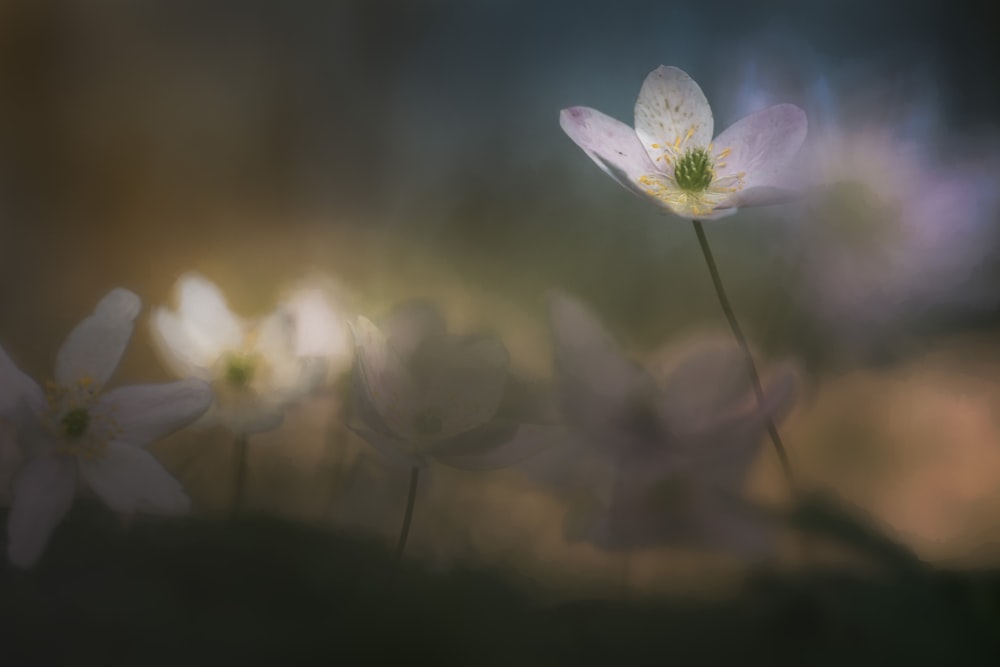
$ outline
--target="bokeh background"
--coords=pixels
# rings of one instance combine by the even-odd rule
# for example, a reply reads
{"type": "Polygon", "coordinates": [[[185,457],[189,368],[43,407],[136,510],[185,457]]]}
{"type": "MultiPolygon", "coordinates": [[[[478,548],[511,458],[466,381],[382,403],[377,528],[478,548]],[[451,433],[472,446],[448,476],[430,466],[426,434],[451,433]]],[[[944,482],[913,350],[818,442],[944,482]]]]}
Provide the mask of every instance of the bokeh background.
{"type": "MultiPolygon", "coordinates": [[[[811,121],[804,162],[824,184],[799,205],[745,212],[707,226],[732,301],[764,360],[796,359],[806,372],[799,405],[782,429],[802,479],[850,499],[925,558],[958,566],[995,563],[1000,556],[1000,158],[1000,93],[994,74],[998,51],[985,3],[888,1],[542,2],[529,0],[139,1],[72,2],[5,0],[0,3],[0,343],[34,377],[46,377],[64,334],[114,285],[136,290],[149,306],[168,302],[177,276],[196,269],[216,281],[243,315],[263,314],[290,284],[317,274],[338,282],[353,310],[376,318],[405,297],[438,299],[455,329],[497,330],[510,348],[515,371],[526,380],[544,380],[551,371],[542,294],[556,286],[589,302],[631,353],[641,357],[675,340],[727,331],[689,224],[662,215],[606,178],[558,128],[558,111],[570,105],[593,106],[628,123],[644,75],[662,63],[682,67],[700,83],[714,108],[717,132],[747,112],[785,100],[804,106],[811,121]]],[[[421,488],[409,552],[439,568],[470,561],[505,566],[538,579],[564,578],[573,587],[617,585],[621,571],[612,558],[562,539],[562,505],[513,473],[474,474],[440,470],[421,488]]],[[[248,505],[256,510],[394,537],[404,503],[406,472],[393,471],[338,426],[339,402],[326,395],[292,410],[282,431],[252,439],[248,505]]],[[[156,451],[189,488],[199,514],[222,514],[232,495],[232,437],[212,432],[177,435],[156,451]]],[[[702,556],[659,552],[637,555],[631,574],[636,587],[687,586],[712,564],[702,556]]],[[[143,321],[115,381],[166,380],[143,321]]],[[[758,497],[783,498],[772,452],[764,450],[751,486],[758,497]]],[[[18,462],[9,447],[0,460],[7,480],[18,462]]]]}

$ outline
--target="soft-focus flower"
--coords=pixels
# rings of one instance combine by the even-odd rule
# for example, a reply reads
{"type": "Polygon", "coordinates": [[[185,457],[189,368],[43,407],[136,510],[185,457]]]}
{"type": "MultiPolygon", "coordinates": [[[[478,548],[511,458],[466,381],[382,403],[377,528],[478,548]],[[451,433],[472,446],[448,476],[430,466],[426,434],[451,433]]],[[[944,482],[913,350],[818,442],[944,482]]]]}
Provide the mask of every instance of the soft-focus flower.
{"type": "Polygon", "coordinates": [[[789,196],[784,171],[799,149],[806,135],[806,118],[802,109],[790,104],[780,104],[749,115],[734,123],[713,140],[714,121],[712,111],[702,90],[686,73],[675,67],[661,66],[648,75],[640,91],[635,107],[635,128],[588,107],[570,107],[561,112],[560,125],[567,134],[604,171],[632,192],[649,198],[675,215],[690,219],[717,219],[731,214],[741,207],[769,205],[786,200],[789,196]]]}
{"type": "Polygon", "coordinates": [[[920,320],[993,308],[1000,300],[989,271],[984,269],[995,248],[1000,217],[1000,162],[997,158],[996,138],[970,133],[943,122],[940,92],[928,76],[891,69],[893,79],[907,84],[885,87],[885,71],[865,84],[860,72],[822,65],[806,51],[797,60],[785,57],[791,48],[764,61],[749,61],[741,81],[732,81],[730,88],[743,91],[734,104],[740,112],[751,111],[778,99],[794,99],[803,105],[810,117],[810,133],[796,161],[796,180],[805,195],[781,213],[786,222],[775,237],[774,252],[801,271],[789,292],[830,333],[831,343],[860,353],[895,345],[895,336],[914,330],[920,320]]]}
{"type": "Polygon", "coordinates": [[[179,279],[177,311],[157,307],[152,316],[152,333],[156,348],[169,368],[180,377],[194,377],[210,382],[215,390],[216,399],[202,424],[221,424],[237,433],[250,434],[274,429],[283,421],[284,409],[314,388],[315,376],[308,357],[298,354],[303,342],[297,339],[293,314],[281,306],[267,316],[254,320],[241,318],[232,312],[218,287],[200,275],[188,274],[179,279]]]}
{"type": "Polygon", "coordinates": [[[167,514],[183,513],[189,509],[189,500],[178,482],[144,448],[199,418],[207,409],[213,399],[210,387],[198,379],[104,390],[130,340],[141,305],[137,295],[118,288],[103,298],[92,313],[72,331],[57,355],[54,379],[43,388],[23,374],[0,347],[0,416],[13,422],[26,460],[13,481],[13,497],[9,523],[9,558],[16,566],[31,567],[42,554],[53,531],[72,504],[76,492],[78,472],[97,495],[114,511],[128,513],[139,511],[167,514]]]}
{"type": "Polygon", "coordinates": [[[742,352],[732,343],[708,340],[684,349],[670,361],[645,368],[626,358],[596,318],[579,301],[557,292],[549,296],[549,315],[554,347],[556,393],[566,420],[576,436],[524,466],[530,473],[555,482],[556,490],[576,496],[567,523],[567,538],[586,540],[607,550],[666,545],[686,545],[754,553],[767,547],[768,535],[750,519],[730,511],[722,494],[739,495],[749,469],[759,452],[768,419],[779,419],[793,405],[797,374],[790,365],[776,369],[766,387],[764,404],[758,406],[751,393],[742,352]]]}
{"type": "Polygon", "coordinates": [[[389,460],[404,466],[425,466],[433,459],[456,468],[481,470],[505,467],[538,451],[547,444],[550,432],[546,426],[522,423],[498,417],[507,379],[509,357],[503,343],[494,336],[459,337],[447,333],[443,318],[434,306],[422,301],[412,301],[398,307],[381,330],[365,317],[359,317],[355,326],[356,352],[354,383],[357,416],[365,426],[354,430],[389,460]]]}
{"type": "Polygon", "coordinates": [[[334,287],[330,285],[310,282],[291,290],[280,299],[278,308],[287,314],[292,327],[294,339],[293,345],[294,353],[307,367],[305,372],[309,378],[306,385],[319,386],[349,370],[353,359],[353,345],[348,318],[334,287]]]}

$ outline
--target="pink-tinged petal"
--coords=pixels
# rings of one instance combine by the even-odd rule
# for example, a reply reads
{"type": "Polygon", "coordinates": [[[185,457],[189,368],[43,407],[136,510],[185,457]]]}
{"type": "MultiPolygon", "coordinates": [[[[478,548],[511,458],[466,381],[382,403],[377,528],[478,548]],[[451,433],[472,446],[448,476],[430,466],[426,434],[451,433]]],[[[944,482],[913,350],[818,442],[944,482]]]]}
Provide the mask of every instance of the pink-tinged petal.
{"type": "Polygon", "coordinates": [[[213,392],[206,382],[194,378],[170,383],[124,387],[108,392],[100,397],[97,408],[98,412],[114,422],[120,429],[116,439],[134,446],[144,447],[163,438],[192,423],[204,414],[213,401],[213,392]]]}
{"type": "Polygon", "coordinates": [[[56,361],[55,380],[61,385],[73,384],[84,378],[88,378],[100,385],[105,384],[117,367],[133,333],[135,320],[141,309],[141,301],[137,295],[125,289],[117,288],[106,295],[98,304],[94,312],[75,327],[59,350],[56,361]]]}
{"type": "Polygon", "coordinates": [[[469,433],[470,439],[465,435],[459,437],[465,442],[455,442],[437,446],[429,453],[440,463],[463,470],[483,471],[503,469],[517,464],[561,443],[565,435],[564,429],[558,426],[502,423],[495,422],[469,433]]]}
{"type": "Polygon", "coordinates": [[[427,462],[424,458],[406,451],[409,446],[409,442],[366,428],[351,428],[351,430],[369,444],[387,460],[396,466],[408,468],[425,466],[427,462]]]}
{"type": "Polygon", "coordinates": [[[32,567],[42,555],[55,529],[72,505],[75,496],[77,469],[74,459],[61,457],[37,456],[28,460],[14,478],[12,503],[8,521],[8,556],[11,563],[20,568],[27,569],[32,567]]]}
{"type": "Polygon", "coordinates": [[[720,134],[714,141],[714,153],[720,157],[716,164],[716,175],[718,179],[744,174],[743,187],[747,189],[762,187],[780,187],[786,183],[787,177],[786,171],[804,142],[807,131],[806,113],[796,105],[780,104],[751,114],[736,122],[720,134]],[[730,152],[723,157],[726,150],[730,152]]]}
{"type": "Polygon", "coordinates": [[[504,394],[509,356],[503,343],[498,338],[488,337],[469,342],[455,342],[446,346],[437,354],[428,355],[427,373],[422,378],[422,389],[418,411],[427,410],[440,418],[440,431],[432,435],[441,438],[448,438],[487,423],[496,413],[504,394]]]}
{"type": "Polygon", "coordinates": [[[397,436],[406,437],[413,435],[413,420],[417,398],[412,380],[393,349],[389,346],[384,334],[367,318],[360,315],[352,329],[355,338],[357,385],[366,395],[367,401],[372,405],[387,428],[397,436]]]}
{"type": "Polygon", "coordinates": [[[657,169],[647,154],[633,128],[596,110],[584,107],[573,107],[560,111],[560,125],[566,134],[606,173],[627,189],[638,195],[647,196],[646,189],[638,183],[638,179],[656,173],[657,169]]]}
{"type": "Polygon", "coordinates": [[[178,515],[187,513],[190,509],[190,500],[179,483],[148,451],[120,442],[110,442],[104,458],[92,461],[81,461],[80,470],[88,485],[112,511],[123,513],[141,512],[166,515],[178,515]]]}
{"type": "Polygon", "coordinates": [[[646,77],[635,105],[635,131],[645,151],[654,162],[663,155],[665,150],[682,154],[689,148],[706,148],[713,137],[714,123],[711,108],[703,92],[696,82],[682,70],[671,66],[660,66],[646,77]]]}
{"type": "Polygon", "coordinates": [[[580,301],[553,290],[547,297],[548,314],[553,346],[555,373],[554,384],[559,403],[566,417],[571,423],[596,436],[617,431],[619,417],[634,398],[646,389],[648,378],[641,368],[623,356],[617,345],[594,315],[580,301]]]}
{"type": "Polygon", "coordinates": [[[384,333],[389,346],[403,363],[408,363],[423,345],[431,341],[442,339],[446,336],[446,322],[438,307],[432,302],[421,299],[411,299],[395,307],[389,315],[381,329],[384,333]]]}
{"type": "Polygon", "coordinates": [[[0,345],[0,417],[16,421],[22,413],[22,407],[26,405],[36,414],[44,410],[46,403],[44,393],[37,383],[20,370],[0,345]]]}

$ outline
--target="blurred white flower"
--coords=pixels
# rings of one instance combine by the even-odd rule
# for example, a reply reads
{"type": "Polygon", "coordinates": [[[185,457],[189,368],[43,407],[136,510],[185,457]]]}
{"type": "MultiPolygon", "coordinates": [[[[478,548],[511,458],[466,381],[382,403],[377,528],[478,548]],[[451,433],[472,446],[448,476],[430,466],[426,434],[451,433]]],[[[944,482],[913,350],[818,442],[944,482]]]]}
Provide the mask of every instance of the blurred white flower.
{"type": "Polygon", "coordinates": [[[738,208],[778,203],[788,198],[785,170],[806,137],[806,117],[802,109],[790,104],[780,104],[746,116],[729,127],[713,140],[714,118],[706,97],[696,82],[677,67],[661,66],[647,76],[635,103],[635,129],[594,109],[579,106],[565,109],[560,114],[560,126],[603,171],[629,190],[652,201],[675,215],[689,219],[715,219],[734,213],[738,208]]]}
{"type": "Polygon", "coordinates": [[[343,305],[343,299],[331,284],[318,284],[314,279],[286,293],[279,301],[279,309],[286,313],[291,324],[294,334],[293,348],[296,356],[307,366],[308,384],[318,387],[350,370],[354,352],[348,316],[343,305]]]}
{"type": "Polygon", "coordinates": [[[46,383],[46,391],[20,371],[0,347],[0,416],[13,422],[26,460],[14,478],[12,506],[8,524],[9,538],[8,556],[17,567],[30,568],[43,552],[54,529],[71,506],[76,492],[78,471],[93,491],[113,510],[125,513],[140,511],[168,514],[186,513],[190,501],[177,481],[143,448],[196,420],[208,409],[213,396],[207,383],[195,380],[105,390],[105,384],[116,369],[130,339],[141,304],[136,294],[116,288],[101,300],[94,311],[73,330],[57,354],[54,381],[46,383]]]}
{"type": "Polygon", "coordinates": [[[758,406],[751,392],[742,351],[733,343],[710,340],[687,346],[666,362],[644,368],[626,358],[596,318],[579,301],[554,291],[548,301],[555,360],[555,389],[563,413],[576,437],[522,465],[531,474],[552,484],[556,491],[573,496],[566,537],[590,542],[607,550],[669,545],[720,549],[740,553],[759,553],[769,547],[769,536],[760,525],[729,510],[721,494],[739,495],[749,469],[757,455],[766,432],[767,420],[783,417],[794,403],[797,374],[790,364],[775,369],[765,390],[765,402],[758,406]]]}
{"type": "Polygon", "coordinates": [[[365,317],[359,317],[355,326],[356,350],[354,389],[357,416],[364,425],[354,430],[389,460],[401,466],[424,467],[433,459],[456,468],[485,470],[504,467],[533,454],[548,444],[552,432],[544,425],[524,424],[497,417],[507,380],[508,354],[502,342],[493,336],[460,337],[447,334],[444,320],[434,306],[422,301],[411,301],[398,308],[381,330],[365,317]]]}
{"type": "MultiPolygon", "coordinates": [[[[277,308],[267,316],[254,320],[241,318],[232,312],[218,287],[198,274],[186,274],[177,283],[178,300],[176,312],[160,306],[152,315],[152,331],[155,347],[166,364],[177,376],[199,378],[212,384],[216,398],[201,425],[221,424],[238,434],[258,433],[273,429],[281,424],[287,406],[306,395],[314,388],[316,377],[307,355],[299,354],[300,350],[313,351],[298,338],[295,317],[302,318],[302,306],[295,303],[277,308]]],[[[312,306],[306,303],[307,317],[315,317],[309,310],[312,306]]]]}

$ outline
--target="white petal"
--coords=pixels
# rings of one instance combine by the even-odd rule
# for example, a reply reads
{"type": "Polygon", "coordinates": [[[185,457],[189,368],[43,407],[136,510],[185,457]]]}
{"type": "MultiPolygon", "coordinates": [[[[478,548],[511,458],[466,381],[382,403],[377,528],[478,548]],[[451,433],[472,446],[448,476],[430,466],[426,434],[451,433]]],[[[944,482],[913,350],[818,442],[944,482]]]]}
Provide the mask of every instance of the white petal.
{"type": "Polygon", "coordinates": [[[548,449],[560,445],[565,436],[564,429],[557,426],[526,424],[505,424],[501,422],[492,423],[459,436],[453,441],[436,445],[431,454],[440,463],[463,470],[495,470],[513,466],[548,449]]]}
{"type": "Polygon", "coordinates": [[[195,425],[202,426],[220,425],[234,433],[250,435],[271,431],[281,426],[284,420],[284,412],[280,406],[275,406],[252,395],[248,396],[239,400],[216,401],[203,418],[195,425]]]}
{"type": "Polygon", "coordinates": [[[623,356],[618,347],[594,315],[577,300],[554,290],[547,297],[555,370],[555,387],[560,405],[568,420],[585,430],[600,434],[617,428],[616,422],[624,407],[644,386],[647,378],[641,368],[623,356]]]}
{"type": "Polygon", "coordinates": [[[736,122],[720,134],[713,143],[715,155],[729,149],[729,155],[722,159],[725,165],[716,164],[716,177],[721,178],[744,173],[744,189],[760,187],[782,187],[787,176],[785,171],[803,144],[807,131],[806,113],[796,105],[780,104],[751,114],[736,122]]]}
{"type": "Polygon", "coordinates": [[[190,379],[171,383],[123,387],[109,392],[101,396],[97,407],[98,413],[112,420],[121,429],[116,439],[131,445],[144,447],[194,422],[206,412],[213,400],[213,394],[209,385],[202,380],[190,379]]]}
{"type": "Polygon", "coordinates": [[[148,451],[120,442],[113,442],[108,445],[107,456],[95,461],[81,461],[80,467],[83,477],[94,492],[114,511],[124,513],[142,512],[169,515],[185,514],[190,508],[190,500],[179,483],[148,451]]]}
{"type": "Polygon", "coordinates": [[[286,299],[282,307],[288,311],[292,318],[295,328],[295,352],[299,357],[322,357],[341,356],[350,346],[349,333],[344,319],[321,289],[306,289],[298,292],[286,299]]]}
{"type": "Polygon", "coordinates": [[[396,306],[386,320],[382,328],[389,346],[403,363],[407,363],[423,344],[432,340],[444,338],[446,334],[446,322],[438,307],[431,302],[420,299],[413,299],[396,306]]]}
{"type": "Polygon", "coordinates": [[[663,384],[663,408],[672,423],[683,431],[698,430],[707,424],[733,414],[736,410],[744,408],[751,393],[749,371],[744,354],[739,346],[727,339],[703,339],[689,345],[677,346],[659,365],[666,378],[663,384]]]}
{"type": "Polygon", "coordinates": [[[633,128],[596,110],[584,107],[573,107],[562,110],[560,114],[560,126],[569,137],[606,173],[627,189],[639,195],[646,196],[646,187],[639,184],[638,179],[658,172],[633,128]]]}
{"type": "Polygon", "coordinates": [[[160,307],[154,310],[151,319],[151,333],[154,346],[163,361],[173,373],[182,378],[194,377],[206,380],[212,378],[212,367],[216,362],[221,352],[216,346],[204,344],[204,340],[193,336],[181,318],[176,313],[160,307]]]}
{"type": "Polygon", "coordinates": [[[8,523],[8,557],[14,565],[26,569],[32,567],[42,555],[55,529],[71,506],[76,492],[76,464],[72,458],[39,456],[28,460],[13,480],[13,497],[8,523]]]}
{"type": "Polygon", "coordinates": [[[352,329],[355,340],[357,359],[355,371],[357,375],[357,384],[389,430],[399,436],[406,437],[413,435],[413,420],[416,397],[412,381],[393,349],[389,347],[385,335],[367,318],[360,316],[352,329]]]}
{"type": "Polygon", "coordinates": [[[493,336],[470,342],[449,344],[440,354],[431,355],[428,360],[430,364],[420,400],[421,409],[429,409],[441,417],[441,430],[436,436],[446,438],[459,434],[489,421],[497,411],[504,392],[509,356],[502,342],[493,336]]]}
{"type": "Polygon", "coordinates": [[[669,66],[661,66],[649,74],[644,82],[635,105],[635,131],[647,153],[653,161],[662,156],[665,148],[681,153],[690,148],[706,148],[711,141],[714,128],[712,111],[704,94],[696,82],[682,70],[669,66]]]}
{"type": "Polygon", "coordinates": [[[406,441],[368,429],[351,428],[352,431],[367,442],[391,463],[397,466],[409,468],[416,467],[422,467],[426,465],[426,459],[410,453],[405,450],[409,445],[406,441]]]}
{"type": "Polygon", "coordinates": [[[0,345],[0,417],[15,421],[21,413],[22,406],[26,406],[35,413],[40,413],[44,408],[46,404],[44,393],[37,383],[25,374],[9,357],[0,345]]]}
{"type": "Polygon", "coordinates": [[[240,347],[243,343],[246,330],[245,323],[230,310],[222,292],[214,283],[197,274],[187,274],[180,279],[177,286],[178,296],[178,314],[188,338],[201,356],[215,360],[222,352],[240,347]]]}
{"type": "Polygon", "coordinates": [[[141,302],[138,296],[127,290],[117,287],[101,300],[93,313],[82,321],[70,334],[58,353],[56,362],[55,381],[61,385],[72,384],[84,378],[90,378],[100,385],[105,384],[117,367],[133,333],[135,320],[141,309],[141,302]]]}
{"type": "Polygon", "coordinates": [[[302,396],[308,388],[308,378],[305,363],[295,354],[295,330],[293,321],[287,312],[279,308],[259,321],[255,326],[256,336],[253,350],[261,356],[265,366],[260,374],[256,375],[252,384],[255,391],[278,404],[294,401],[302,396]]]}

